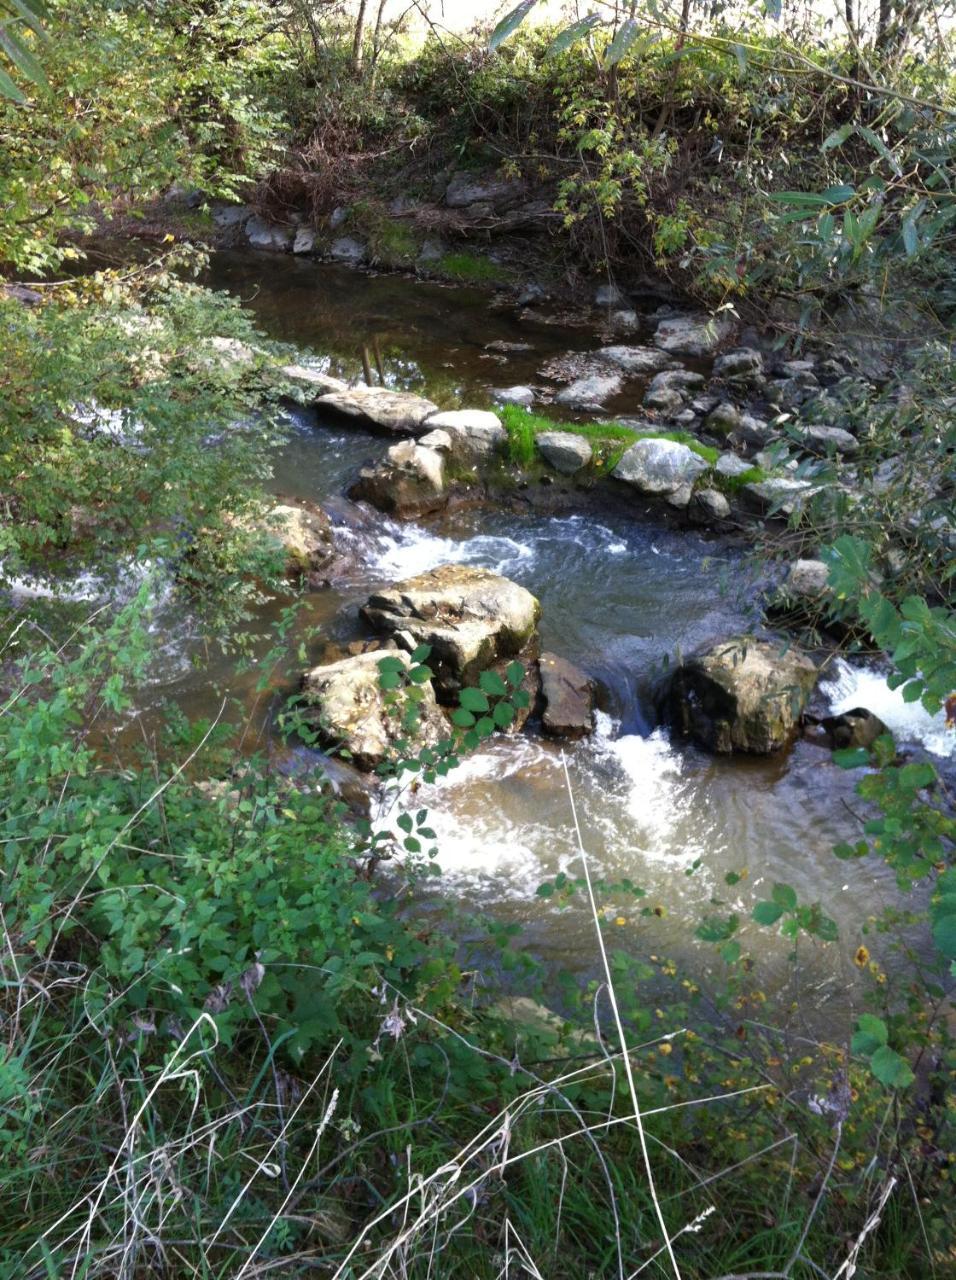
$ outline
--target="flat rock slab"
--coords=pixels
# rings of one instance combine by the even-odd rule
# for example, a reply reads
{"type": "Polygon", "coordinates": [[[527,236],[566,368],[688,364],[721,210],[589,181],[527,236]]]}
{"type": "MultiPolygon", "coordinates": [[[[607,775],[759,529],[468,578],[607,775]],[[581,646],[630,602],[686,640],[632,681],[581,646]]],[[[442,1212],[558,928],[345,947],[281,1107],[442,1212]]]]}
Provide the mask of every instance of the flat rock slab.
{"type": "MultiPolygon", "coordinates": [[[[395,741],[410,737],[402,716],[401,696],[388,695],[381,689],[379,664],[386,654],[379,651],[355,655],[333,663],[315,667],[304,675],[302,685],[307,719],[317,730],[325,743],[348,751],[354,764],[361,769],[372,770],[395,754],[395,741]]],[[[422,690],[417,731],[411,737],[416,749],[434,745],[449,734],[449,725],[437,705],[432,684],[416,686],[422,690]]],[[[407,670],[413,665],[407,654],[391,652],[386,656],[399,659],[407,670]]]]}
{"type": "Polygon", "coordinates": [[[682,443],[659,438],[649,438],[635,443],[627,449],[611,473],[616,478],[645,493],[667,495],[692,485],[697,478],[709,470],[709,464],[690,448],[682,443]]]}
{"type": "Polygon", "coordinates": [[[668,695],[668,708],[672,724],[706,748],[721,755],[735,752],[766,755],[782,749],[794,736],[802,712],[818,679],[816,664],[795,648],[747,637],[733,637],[689,659],[673,674],[668,695]]]}
{"type": "Polygon", "coordinates": [[[653,347],[624,345],[614,345],[598,349],[593,356],[603,363],[631,375],[640,376],[658,372],[672,365],[673,361],[665,351],[653,347]]]}
{"type": "Polygon", "coordinates": [[[589,734],[593,731],[595,686],[591,678],[568,660],[549,652],[543,652],[539,660],[539,667],[544,708],[541,727],[548,736],[578,738],[589,734]]]}
{"type": "Polygon", "coordinates": [[[438,412],[427,418],[423,425],[428,432],[435,430],[447,432],[450,437],[453,452],[484,456],[503,450],[507,444],[508,436],[497,415],[490,411],[468,409],[438,412]]]}
{"type": "Polygon", "coordinates": [[[728,316],[711,316],[704,313],[691,314],[668,317],[660,321],[654,336],[654,342],[657,347],[671,354],[695,357],[705,357],[713,355],[733,335],[735,324],[728,316]]]}
{"type": "Polygon", "coordinates": [[[801,429],[802,439],[807,446],[823,453],[853,454],[859,451],[859,442],[851,433],[841,428],[819,425],[811,425],[801,429]]]}
{"type": "Polygon", "coordinates": [[[592,459],[592,448],[588,441],[583,437],[571,432],[552,431],[539,434],[536,438],[537,447],[544,461],[560,473],[568,475],[576,473],[589,465],[592,459]]]}
{"type": "Polygon", "coordinates": [[[290,364],[279,367],[279,374],[297,389],[318,395],[347,392],[348,388],[347,383],[343,380],[299,364],[290,364]]]}
{"type": "Polygon", "coordinates": [[[587,410],[600,410],[604,402],[620,392],[623,384],[620,375],[595,375],[576,380],[559,392],[555,398],[556,403],[572,408],[587,410]]]}
{"type": "Polygon", "coordinates": [[[507,404],[514,404],[524,407],[529,407],[534,403],[535,394],[532,388],[522,385],[517,385],[512,387],[502,388],[494,388],[491,392],[493,398],[500,403],[507,404]]]}
{"type": "Polygon", "coordinates": [[[434,403],[413,393],[377,388],[355,388],[320,395],[315,405],[368,427],[398,434],[419,434],[429,429],[424,426],[425,419],[439,411],[434,403]]]}
{"type": "Polygon", "coordinates": [[[500,659],[517,657],[535,636],[541,606],[528,590],[494,572],[472,566],[448,563],[371,595],[361,613],[376,630],[397,635],[401,643],[428,644],[433,648],[429,663],[436,674],[436,685],[441,696],[452,698],[462,686],[476,684],[480,673],[500,659]]]}

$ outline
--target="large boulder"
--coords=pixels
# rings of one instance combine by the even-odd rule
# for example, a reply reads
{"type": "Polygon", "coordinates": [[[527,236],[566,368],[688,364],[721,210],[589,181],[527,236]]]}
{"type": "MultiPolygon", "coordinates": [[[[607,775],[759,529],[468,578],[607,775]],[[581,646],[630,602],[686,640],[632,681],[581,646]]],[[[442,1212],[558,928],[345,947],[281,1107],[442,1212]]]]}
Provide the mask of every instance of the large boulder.
{"type": "Polygon", "coordinates": [[[729,380],[745,382],[752,380],[763,373],[763,356],[757,349],[742,347],[729,352],[717,358],[713,367],[713,376],[729,380]]]}
{"type": "Polygon", "coordinates": [[[316,407],[355,421],[366,427],[398,434],[419,434],[428,429],[423,426],[425,419],[437,412],[437,406],[432,402],[411,392],[395,391],[378,387],[361,387],[327,393],[316,398],[316,407]]]}
{"type": "Polygon", "coordinates": [[[536,438],[537,447],[543,460],[550,466],[562,474],[571,475],[588,466],[592,459],[592,448],[588,441],[583,437],[574,433],[557,430],[540,433],[536,438]]]}
{"type": "Polygon", "coordinates": [[[666,317],[659,322],[654,338],[655,345],[669,354],[696,357],[712,356],[732,335],[735,327],[733,319],[726,315],[709,315],[700,313],[666,317]]]}
{"type": "Polygon", "coordinates": [[[406,648],[426,643],[433,649],[429,660],[440,696],[451,699],[462,686],[475,684],[482,670],[492,667],[498,660],[516,658],[535,637],[540,608],[537,599],[523,587],[489,570],[460,564],[446,564],[372,594],[361,612],[374,629],[394,635],[406,648]]]}
{"type": "Polygon", "coordinates": [[[486,457],[505,450],[509,436],[495,413],[487,410],[466,409],[438,412],[428,417],[423,424],[429,433],[436,430],[447,432],[451,441],[451,451],[454,455],[467,459],[486,457]]]}
{"type": "Polygon", "coordinates": [[[274,224],[256,215],[245,220],[244,227],[249,242],[254,248],[276,252],[287,252],[291,247],[295,233],[292,228],[274,224]]]}
{"type": "MultiPolygon", "coordinates": [[[[379,664],[386,655],[379,651],[360,654],[313,668],[303,678],[304,715],[308,722],[317,729],[325,743],[346,750],[357,767],[368,770],[374,769],[394,755],[396,741],[407,738],[401,695],[388,694],[381,689],[379,664]]],[[[447,721],[437,705],[432,685],[416,685],[422,692],[417,729],[411,741],[416,750],[433,745],[450,734],[447,721]]],[[[413,664],[405,653],[388,653],[389,658],[398,658],[408,670],[413,664]]]]}
{"type": "Polygon", "coordinates": [[[539,665],[543,703],[542,728],[551,737],[577,738],[590,734],[593,730],[595,687],[593,680],[568,660],[549,652],[541,653],[539,665]]]}
{"type": "Polygon", "coordinates": [[[785,747],[793,737],[818,676],[816,665],[807,657],[792,647],[784,651],[779,644],[739,637],[721,643],[687,660],[675,672],[670,683],[667,702],[669,718],[674,726],[712,752],[768,755],[785,747]]]}
{"type": "Polygon", "coordinates": [[[441,509],[448,502],[444,479],[444,457],[438,449],[428,448],[412,440],[403,440],[390,447],[381,463],[362,468],[358,479],[349,491],[350,498],[367,501],[377,509],[401,518],[415,518],[441,509]]]}
{"type": "Polygon", "coordinates": [[[693,485],[694,481],[709,469],[708,463],[686,445],[661,438],[650,438],[638,441],[627,449],[610,474],[641,492],[666,496],[693,485]]]}
{"type": "Polygon", "coordinates": [[[322,509],[313,504],[305,505],[279,504],[268,512],[261,523],[262,530],[281,547],[287,562],[287,572],[292,576],[314,573],[321,573],[329,568],[335,559],[336,553],[331,521],[322,509]]]}

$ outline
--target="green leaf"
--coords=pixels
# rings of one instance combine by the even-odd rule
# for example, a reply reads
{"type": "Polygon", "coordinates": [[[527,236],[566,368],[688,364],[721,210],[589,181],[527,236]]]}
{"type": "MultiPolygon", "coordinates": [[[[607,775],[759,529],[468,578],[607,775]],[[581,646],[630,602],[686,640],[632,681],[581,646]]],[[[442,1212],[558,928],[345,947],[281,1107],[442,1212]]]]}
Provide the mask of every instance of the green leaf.
{"type": "Polygon", "coordinates": [[[379,679],[379,686],[382,690],[387,691],[394,690],[400,687],[401,683],[401,676],[398,672],[385,670],[381,673],[379,679]]]}
{"type": "Polygon", "coordinates": [[[462,708],[457,708],[451,714],[452,723],[459,727],[466,728],[472,727],[475,723],[475,717],[469,710],[462,708]]]}
{"type": "Polygon", "coordinates": [[[397,824],[401,830],[407,833],[411,833],[413,826],[413,821],[411,815],[407,813],[402,813],[397,820],[397,824]]]}
{"type": "Polygon", "coordinates": [[[26,101],[24,94],[23,94],[9,75],[1,66],[0,68],[0,95],[1,95],[15,102],[22,103],[26,101]]]}
{"type": "Polygon", "coordinates": [[[496,25],[489,38],[489,48],[493,51],[497,50],[500,46],[522,23],[536,4],[538,0],[522,0],[522,2],[496,25]]]}
{"type": "Polygon", "coordinates": [[[639,33],[638,23],[632,18],[628,18],[621,26],[608,48],[604,58],[604,67],[608,68],[620,62],[636,39],[639,33]]]}
{"type": "Polygon", "coordinates": [[[756,904],[752,913],[753,920],[760,925],[769,926],[775,924],[783,914],[783,908],[773,901],[761,901],[756,904]]]}
{"type": "Polygon", "coordinates": [[[508,689],[505,683],[498,674],[489,670],[482,672],[479,678],[479,686],[486,693],[493,696],[504,696],[508,693],[508,689]]]}
{"type": "Polygon", "coordinates": [[[833,751],[831,758],[836,765],[842,769],[847,770],[867,765],[869,761],[869,752],[864,748],[845,748],[833,751]]]}
{"type": "Polygon", "coordinates": [[[4,26],[0,24],[0,46],[18,69],[26,76],[36,84],[47,85],[47,80],[42,68],[34,56],[16,36],[4,26]]]}
{"type": "Polygon", "coordinates": [[[946,958],[956,960],[956,913],[949,913],[936,918],[932,928],[932,934],[935,945],[946,958]]]}
{"type": "Polygon", "coordinates": [[[508,664],[505,674],[508,682],[514,689],[520,686],[525,676],[525,668],[519,661],[515,660],[508,664]]]}
{"type": "Polygon", "coordinates": [[[903,1057],[885,1044],[875,1052],[870,1061],[870,1068],[875,1078],[888,1087],[895,1088],[904,1088],[910,1085],[915,1077],[909,1065],[903,1057]]]}
{"type": "Polygon", "coordinates": [[[777,882],[772,889],[772,900],[784,911],[792,911],[796,909],[798,901],[797,894],[791,886],[777,882]]]}
{"type": "Polygon", "coordinates": [[[852,1052],[864,1055],[870,1055],[888,1042],[888,1030],[884,1021],[872,1014],[862,1014],[857,1021],[857,1029],[852,1038],[851,1047],[852,1052]]]}
{"type": "Polygon", "coordinates": [[[507,702],[498,702],[494,708],[492,714],[493,719],[497,727],[504,729],[508,728],[512,723],[515,717],[515,711],[511,704],[507,702]]]}
{"type": "Polygon", "coordinates": [[[479,689],[469,687],[461,690],[459,700],[461,707],[471,712],[480,713],[486,712],[489,708],[489,703],[486,694],[479,689]]]}
{"type": "Polygon", "coordinates": [[[546,58],[553,57],[565,51],[584,38],[601,22],[599,14],[590,14],[572,24],[556,36],[549,45],[545,53],[546,58]]]}
{"type": "Polygon", "coordinates": [[[840,184],[826,188],[822,194],[822,196],[826,203],[832,205],[841,204],[852,198],[856,193],[855,187],[847,184],[840,184]]]}
{"type": "Polygon", "coordinates": [[[821,145],[821,151],[825,153],[833,148],[842,146],[850,136],[854,134],[856,130],[855,124],[851,122],[847,122],[830,133],[821,145]]]}
{"type": "Polygon", "coordinates": [[[419,644],[412,652],[410,656],[413,663],[424,663],[432,653],[432,646],[427,644],[419,644]]]}

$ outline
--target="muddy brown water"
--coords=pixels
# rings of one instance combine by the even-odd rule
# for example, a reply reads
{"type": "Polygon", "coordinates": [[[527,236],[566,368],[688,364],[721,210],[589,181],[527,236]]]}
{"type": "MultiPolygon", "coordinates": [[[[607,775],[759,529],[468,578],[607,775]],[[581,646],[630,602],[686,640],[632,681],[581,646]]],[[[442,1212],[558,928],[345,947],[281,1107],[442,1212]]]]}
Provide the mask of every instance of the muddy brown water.
{"type": "MultiPolygon", "coordinates": [[[[352,579],[308,596],[299,630],[314,661],[328,642],[342,643],[362,633],[357,609],[373,588],[448,561],[484,565],[523,583],[540,598],[542,643],[591,672],[604,688],[604,706],[593,738],[562,746],[533,735],[497,737],[441,784],[422,788],[410,804],[429,808],[443,875],[420,905],[437,913],[448,898],[502,923],[520,925],[523,944],[550,967],[585,977],[597,973],[593,924],[582,903],[562,910],[536,893],[537,885],[561,872],[577,876],[582,868],[570,811],[572,794],[593,875],[611,881],[628,879],[647,893],[640,902],[613,892],[606,903],[613,943],[635,954],[671,956],[702,983],[719,985],[723,969],[713,947],[693,936],[703,915],[736,913],[742,922],[738,938],[758,962],[763,986],[798,1002],[797,1022],[807,1030],[843,1037],[863,996],[853,958],[867,920],[898,900],[892,876],[877,864],[839,862],[833,844],[858,835],[854,778],[835,767],[826,752],[806,742],[773,759],[713,758],[671,739],[656,721],[653,692],[667,662],[699,646],[755,625],[755,570],[743,549],[659,523],[639,510],[539,513],[488,506],[403,526],[377,515],[364,530],[339,529],[343,543],[361,542],[363,567],[352,579]],[[802,901],[817,902],[841,927],[837,944],[801,943],[793,961],[790,942],[749,922],[753,905],[779,881],[792,885],[802,901]],[[644,905],[662,912],[645,918],[644,905]]],[[[391,385],[425,392],[442,406],[486,407],[489,386],[541,381],[535,372],[548,356],[603,345],[596,328],[547,324],[490,303],[486,293],[266,256],[218,254],[209,283],[238,295],[268,335],[295,344],[333,373],[360,378],[366,360],[391,385]],[[492,341],[529,343],[533,350],[488,358],[492,341]]],[[[296,411],[275,464],[275,492],[334,504],[364,460],[382,455],[389,441],[304,411],[296,411]]],[[[194,715],[214,715],[224,689],[254,705],[252,736],[268,734],[269,699],[248,696],[259,669],[238,675],[233,660],[214,657],[200,670],[189,659],[202,646],[185,619],[162,614],[155,625],[162,652],[153,683],[142,694],[144,714],[170,698],[194,715]]],[[[911,720],[877,676],[839,667],[832,690],[834,706],[854,705],[863,688],[875,710],[904,736],[939,735],[940,726],[911,720]]],[[[275,601],[259,610],[260,656],[273,642],[268,633],[287,602],[275,601]]],[[[614,409],[635,412],[643,386],[632,382],[614,409]]],[[[379,811],[381,824],[393,825],[402,802],[379,811]]],[[[871,935],[865,939],[876,956],[893,964],[871,935]]]]}

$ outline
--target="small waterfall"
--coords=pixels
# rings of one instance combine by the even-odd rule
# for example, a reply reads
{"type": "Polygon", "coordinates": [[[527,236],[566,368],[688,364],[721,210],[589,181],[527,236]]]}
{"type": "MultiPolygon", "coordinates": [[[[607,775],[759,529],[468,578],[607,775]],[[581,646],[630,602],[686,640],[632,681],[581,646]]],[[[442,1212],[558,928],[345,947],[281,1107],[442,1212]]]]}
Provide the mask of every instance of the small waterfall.
{"type": "Polygon", "coordinates": [[[869,667],[855,667],[839,657],[820,688],[827,698],[832,714],[839,714],[859,706],[877,715],[900,742],[920,743],[931,754],[945,758],[956,754],[956,730],[947,727],[944,713],[930,714],[919,702],[905,703],[901,689],[890,689],[883,674],[869,667]]]}

